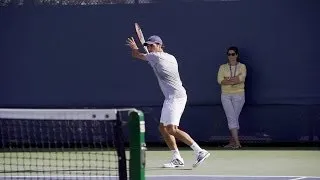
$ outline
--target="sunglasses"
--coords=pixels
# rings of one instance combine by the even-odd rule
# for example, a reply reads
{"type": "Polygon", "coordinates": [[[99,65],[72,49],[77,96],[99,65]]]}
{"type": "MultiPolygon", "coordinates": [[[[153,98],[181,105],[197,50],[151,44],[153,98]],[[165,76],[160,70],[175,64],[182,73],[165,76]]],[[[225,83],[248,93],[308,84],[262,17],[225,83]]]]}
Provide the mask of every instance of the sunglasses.
{"type": "Polygon", "coordinates": [[[227,53],[228,56],[235,56],[237,54],[235,53],[227,53]]]}

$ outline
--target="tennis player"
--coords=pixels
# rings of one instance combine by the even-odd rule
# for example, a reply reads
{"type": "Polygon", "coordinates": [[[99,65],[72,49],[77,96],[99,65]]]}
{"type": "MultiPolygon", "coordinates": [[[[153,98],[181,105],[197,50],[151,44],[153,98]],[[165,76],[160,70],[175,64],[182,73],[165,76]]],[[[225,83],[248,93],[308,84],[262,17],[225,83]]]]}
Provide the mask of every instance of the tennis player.
{"type": "Polygon", "coordinates": [[[149,52],[148,54],[140,53],[133,37],[127,39],[127,45],[129,45],[132,50],[132,56],[137,59],[146,60],[152,67],[156,76],[160,87],[165,97],[162,109],[159,128],[160,132],[173,155],[171,161],[162,166],[166,168],[184,167],[184,161],[179,152],[176,142],[176,138],[191,147],[194,151],[196,155],[196,161],[193,165],[194,168],[201,164],[204,160],[210,156],[209,152],[199,147],[199,145],[185,132],[179,129],[180,119],[184,111],[187,100],[187,96],[186,91],[182,84],[179,73],[177,60],[174,56],[163,51],[163,42],[159,36],[154,35],[148,38],[148,39],[144,44],[147,48],[149,52]]]}

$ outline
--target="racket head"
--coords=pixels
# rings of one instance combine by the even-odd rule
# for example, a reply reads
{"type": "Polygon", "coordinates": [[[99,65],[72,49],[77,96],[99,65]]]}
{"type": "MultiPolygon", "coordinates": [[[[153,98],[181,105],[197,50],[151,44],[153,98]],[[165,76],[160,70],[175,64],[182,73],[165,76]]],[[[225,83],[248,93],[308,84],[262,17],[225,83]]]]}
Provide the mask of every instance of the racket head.
{"type": "Polygon", "coordinates": [[[139,40],[144,49],[147,53],[149,53],[147,48],[144,46],[145,40],[142,30],[137,22],[136,24],[135,22],[135,29],[139,40]]]}

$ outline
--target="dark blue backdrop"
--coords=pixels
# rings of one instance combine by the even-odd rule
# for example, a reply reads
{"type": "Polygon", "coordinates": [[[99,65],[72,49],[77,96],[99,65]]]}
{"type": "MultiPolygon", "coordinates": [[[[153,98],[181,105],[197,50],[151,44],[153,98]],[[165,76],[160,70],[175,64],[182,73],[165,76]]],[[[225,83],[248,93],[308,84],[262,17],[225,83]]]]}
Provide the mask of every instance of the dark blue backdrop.
{"type": "Polygon", "coordinates": [[[188,106],[182,120],[182,128],[186,129],[198,140],[205,141],[228,134],[226,122],[220,103],[220,88],[216,81],[216,77],[219,65],[226,62],[225,50],[229,45],[239,46],[242,62],[247,65],[248,71],[246,86],[246,105],[241,116],[242,135],[256,136],[257,133],[266,132],[276,140],[295,141],[305,134],[320,135],[320,131],[308,128],[311,121],[319,124],[319,112],[320,96],[319,73],[320,11],[320,2],[316,0],[269,0],[267,1],[234,1],[175,3],[162,3],[138,5],[126,5],[43,7],[39,6],[6,7],[0,9],[0,50],[1,58],[0,85],[0,107],[57,107],[68,108],[99,107],[103,108],[137,106],[147,111],[146,117],[148,130],[147,141],[158,141],[159,134],[156,128],[157,123],[151,119],[158,119],[163,98],[152,70],[147,63],[134,60],[130,57],[129,48],[125,46],[125,39],[130,36],[135,36],[133,23],[138,22],[142,26],[145,36],[156,34],[161,36],[166,46],[166,51],[175,55],[179,62],[181,76],[189,96],[188,106]]]}

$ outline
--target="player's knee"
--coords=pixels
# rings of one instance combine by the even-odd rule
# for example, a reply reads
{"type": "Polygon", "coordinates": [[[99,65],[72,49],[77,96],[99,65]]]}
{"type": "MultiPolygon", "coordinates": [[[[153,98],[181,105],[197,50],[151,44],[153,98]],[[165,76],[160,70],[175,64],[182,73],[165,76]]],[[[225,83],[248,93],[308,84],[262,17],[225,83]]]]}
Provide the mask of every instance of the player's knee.
{"type": "Polygon", "coordinates": [[[161,134],[167,133],[166,132],[166,131],[165,127],[161,122],[158,127],[159,130],[161,134]]]}
{"type": "Polygon", "coordinates": [[[168,125],[166,129],[169,134],[175,136],[175,135],[177,132],[177,128],[175,126],[171,125],[169,125],[169,127],[168,125]]]}

